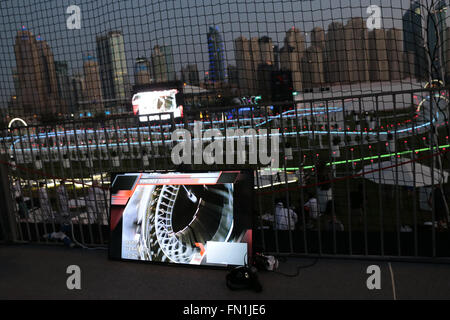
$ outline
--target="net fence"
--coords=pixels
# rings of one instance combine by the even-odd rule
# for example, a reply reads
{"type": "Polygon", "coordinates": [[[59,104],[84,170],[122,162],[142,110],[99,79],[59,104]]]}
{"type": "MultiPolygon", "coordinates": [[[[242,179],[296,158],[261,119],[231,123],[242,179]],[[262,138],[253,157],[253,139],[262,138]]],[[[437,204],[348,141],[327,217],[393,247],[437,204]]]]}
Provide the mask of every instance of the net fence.
{"type": "MultiPolygon", "coordinates": [[[[11,193],[13,216],[0,222],[4,235],[13,224],[16,240],[49,242],[41,236],[58,230],[62,220],[70,220],[78,239],[87,244],[104,244],[107,240],[109,172],[118,171],[162,170],[178,168],[172,155],[177,142],[172,132],[183,129],[194,135],[198,129],[226,137],[229,129],[241,129],[256,140],[243,139],[247,153],[241,156],[234,150],[229,164],[223,151],[188,167],[205,170],[247,168],[256,169],[254,214],[256,244],[266,251],[282,252],[378,255],[449,256],[449,250],[444,244],[448,236],[449,102],[447,82],[450,78],[450,24],[446,1],[431,0],[413,1],[343,1],[320,0],[302,1],[152,1],[134,0],[24,1],[1,0],[0,4],[2,45],[0,49],[0,150],[11,193]],[[278,148],[277,166],[251,161],[253,141],[264,138],[278,148]],[[277,204],[285,207],[287,225],[277,225],[277,204]],[[61,211],[69,211],[71,217],[61,216],[61,211]]],[[[204,136],[204,146],[218,139],[204,136]]]]}
{"type": "Polygon", "coordinates": [[[39,121],[44,118],[68,119],[130,112],[130,98],[134,86],[181,81],[185,85],[186,105],[201,107],[232,106],[237,98],[261,97],[260,103],[291,101],[290,93],[331,92],[347,90],[350,95],[375,90],[383,83],[394,89],[413,88],[431,80],[444,80],[449,72],[447,42],[447,9],[445,1],[314,1],[259,1],[242,3],[233,1],[151,1],[79,1],[76,5],[66,1],[2,1],[2,75],[1,111],[8,117],[19,116],[31,121],[39,121]]]}

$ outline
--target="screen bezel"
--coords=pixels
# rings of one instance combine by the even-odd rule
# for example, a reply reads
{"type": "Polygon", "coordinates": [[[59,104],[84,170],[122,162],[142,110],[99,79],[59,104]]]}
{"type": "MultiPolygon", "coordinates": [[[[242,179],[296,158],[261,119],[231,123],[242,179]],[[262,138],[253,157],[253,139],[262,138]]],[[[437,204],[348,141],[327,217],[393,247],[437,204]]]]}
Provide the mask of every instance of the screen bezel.
{"type": "MultiPolygon", "coordinates": [[[[112,255],[112,247],[114,240],[113,234],[115,230],[111,230],[111,209],[112,193],[109,200],[110,201],[109,212],[108,227],[110,239],[108,247],[108,258],[114,261],[131,262],[167,266],[210,269],[221,270],[230,270],[240,266],[241,265],[231,265],[207,264],[199,265],[180,263],[141,260],[122,258],[120,254],[112,255]]],[[[242,172],[249,176],[251,183],[251,193],[254,193],[254,170],[249,169],[217,170],[187,170],[183,168],[183,170],[152,170],[138,171],[114,172],[110,175],[111,180],[110,189],[117,175],[131,174],[154,173],[160,174],[177,173],[184,173],[188,174],[201,173],[226,172],[242,172]]],[[[250,237],[251,244],[248,249],[246,266],[251,265],[252,261],[254,244],[253,245],[254,237],[254,228],[252,216],[253,208],[253,201],[248,201],[248,211],[247,213],[250,224],[249,230],[251,230],[251,239],[250,237]]],[[[122,246],[122,234],[119,239],[121,241],[116,244],[122,246]]],[[[120,225],[120,234],[122,231],[122,225],[120,225]]],[[[122,217],[119,221],[122,223],[122,217]]]]}

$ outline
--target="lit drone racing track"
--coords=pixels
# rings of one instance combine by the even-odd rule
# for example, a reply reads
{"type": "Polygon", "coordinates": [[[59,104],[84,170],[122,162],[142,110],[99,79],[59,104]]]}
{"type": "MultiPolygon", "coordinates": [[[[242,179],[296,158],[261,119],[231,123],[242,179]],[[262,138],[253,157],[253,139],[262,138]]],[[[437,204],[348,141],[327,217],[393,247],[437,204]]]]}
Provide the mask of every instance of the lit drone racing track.
{"type": "MultiPolygon", "coordinates": [[[[259,117],[249,118],[203,121],[203,132],[209,128],[219,129],[224,135],[226,129],[253,129],[258,130],[264,128],[281,129],[277,135],[287,138],[291,137],[314,136],[344,136],[354,138],[365,136],[379,139],[385,142],[390,134],[399,139],[426,132],[433,124],[437,127],[448,124],[446,108],[449,101],[443,92],[432,97],[437,103],[437,108],[431,108],[431,96],[422,97],[414,96],[417,107],[415,116],[411,119],[398,123],[382,126],[378,124],[370,128],[361,128],[351,131],[343,117],[344,110],[348,110],[353,101],[348,100],[343,107],[317,105],[309,108],[303,107],[286,111],[277,116],[259,117]],[[313,118],[316,124],[314,129],[304,123],[313,118]],[[337,124],[327,129],[324,128],[332,123],[337,124]]],[[[112,151],[119,152],[125,157],[130,148],[144,148],[148,154],[158,154],[158,148],[173,145],[171,134],[171,124],[157,125],[144,126],[137,128],[105,128],[97,130],[87,129],[70,130],[65,129],[57,132],[50,132],[20,136],[11,136],[0,139],[0,148],[3,153],[8,152],[11,158],[15,158],[16,163],[30,163],[36,155],[41,155],[44,161],[61,153],[65,155],[71,153],[70,160],[86,160],[88,152],[92,160],[109,160],[106,156],[102,157],[91,154],[93,150],[98,149],[101,154],[107,154],[112,151]],[[85,158],[81,159],[79,153],[83,154],[85,158]]],[[[175,128],[180,129],[184,128],[184,124],[176,124],[175,128]]],[[[188,126],[193,130],[195,123],[190,122],[188,126]]],[[[212,138],[203,138],[203,142],[208,142],[212,138]]],[[[353,145],[360,144],[355,141],[353,145]]]]}

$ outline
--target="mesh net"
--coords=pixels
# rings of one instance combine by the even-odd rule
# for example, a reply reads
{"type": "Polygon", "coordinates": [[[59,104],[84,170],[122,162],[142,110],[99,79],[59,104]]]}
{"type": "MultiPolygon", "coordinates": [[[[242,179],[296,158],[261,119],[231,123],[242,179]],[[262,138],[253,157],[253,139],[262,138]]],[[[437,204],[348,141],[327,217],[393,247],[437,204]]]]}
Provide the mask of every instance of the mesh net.
{"type": "MultiPolygon", "coordinates": [[[[27,218],[19,215],[18,201],[16,211],[22,239],[39,239],[40,228],[22,223],[44,223],[52,211],[58,211],[56,186],[70,182],[69,196],[74,202],[80,223],[106,225],[106,204],[96,209],[76,201],[91,197],[88,193],[95,181],[108,184],[106,173],[120,170],[173,169],[171,132],[178,127],[193,131],[195,122],[200,121],[205,129],[219,129],[223,134],[227,128],[278,129],[280,160],[274,172],[263,172],[266,165],[258,164],[256,210],[258,216],[274,212],[276,203],[294,207],[298,215],[297,230],[319,230],[318,242],[312,247],[321,252],[320,229],[331,228],[334,236],[328,251],[336,253],[336,233],[342,227],[333,220],[339,220],[350,235],[341,242],[349,254],[359,244],[360,253],[370,253],[370,233],[408,231],[407,224],[416,230],[425,223],[443,227],[448,219],[448,204],[431,186],[448,182],[449,116],[450,40],[447,1],[429,0],[414,1],[404,0],[338,0],[284,1],[270,0],[236,1],[78,0],[75,4],[65,0],[1,0],[0,5],[0,135],[1,163],[9,165],[9,176],[16,186],[13,195],[26,194],[36,211],[27,218]],[[310,219],[311,211],[304,206],[310,198],[316,199],[324,218],[310,219]],[[48,191],[54,203],[40,206],[37,191],[39,184],[48,191]],[[352,241],[351,230],[363,231],[357,241],[352,241]],[[159,91],[157,98],[144,95],[152,91],[159,91]]],[[[80,227],[81,237],[92,243],[104,240],[93,229],[85,230],[80,227]]],[[[308,251],[307,237],[298,241],[286,240],[288,251],[298,244],[302,252],[308,251]]],[[[391,236],[394,254],[401,254],[400,237],[391,236]]],[[[382,239],[376,253],[384,254],[382,239]]],[[[418,254],[417,240],[411,254],[418,254]]],[[[266,245],[278,245],[278,241],[266,241],[266,245]]]]}
{"type": "Polygon", "coordinates": [[[447,39],[450,34],[447,25],[447,12],[446,1],[324,1],[217,1],[79,1],[77,5],[56,1],[4,1],[0,4],[2,17],[1,29],[2,49],[0,106],[4,116],[41,119],[56,116],[61,118],[132,112],[131,99],[134,86],[178,81],[183,82],[187,106],[215,107],[236,105],[235,98],[258,96],[267,104],[291,100],[290,93],[342,91],[342,85],[350,95],[380,90],[380,83],[396,90],[420,87],[423,81],[434,80],[444,81],[448,71],[447,39]]]}

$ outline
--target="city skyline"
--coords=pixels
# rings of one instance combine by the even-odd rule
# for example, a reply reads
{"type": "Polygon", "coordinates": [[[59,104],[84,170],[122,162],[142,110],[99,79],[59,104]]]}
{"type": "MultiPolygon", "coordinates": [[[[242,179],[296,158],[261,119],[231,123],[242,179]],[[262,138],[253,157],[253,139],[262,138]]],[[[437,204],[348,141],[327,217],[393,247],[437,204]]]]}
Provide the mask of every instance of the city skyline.
{"type": "MultiPolygon", "coordinates": [[[[174,54],[175,69],[179,72],[182,66],[181,57],[186,60],[186,64],[197,63],[201,78],[208,69],[208,53],[205,38],[207,31],[206,26],[218,26],[224,34],[225,60],[230,61],[234,60],[233,40],[241,34],[249,38],[253,37],[270,36],[274,43],[282,43],[285,31],[293,25],[302,30],[311,30],[317,26],[324,27],[324,23],[331,21],[345,20],[353,16],[368,18],[366,8],[373,4],[383,7],[384,25],[397,24],[397,28],[402,25],[398,18],[403,10],[409,7],[409,1],[399,0],[360,1],[360,6],[349,7],[350,1],[339,1],[343,9],[336,11],[332,2],[328,0],[314,0],[310,2],[295,1],[291,2],[275,1],[268,3],[246,5],[213,0],[206,1],[202,7],[190,7],[181,1],[172,1],[162,6],[150,5],[134,8],[132,1],[123,1],[119,4],[105,1],[90,2],[86,0],[77,2],[83,15],[81,30],[67,30],[66,25],[67,15],[65,11],[69,3],[52,1],[46,6],[38,2],[26,3],[19,12],[13,10],[23,1],[3,1],[0,6],[5,15],[5,21],[0,26],[0,34],[7,44],[11,40],[18,27],[24,24],[36,34],[41,34],[52,46],[56,61],[68,61],[68,67],[75,74],[81,72],[83,68],[81,56],[86,52],[95,52],[95,35],[105,33],[111,30],[121,30],[125,36],[125,46],[130,55],[127,59],[128,73],[132,74],[134,62],[139,56],[147,56],[155,44],[161,45],[174,44],[177,50],[174,54]],[[171,12],[171,19],[162,19],[159,12],[171,12]],[[120,18],[113,15],[118,9],[121,13],[120,18]],[[127,21],[129,17],[135,21],[131,26],[127,21]],[[36,17],[34,12],[40,12],[40,16],[36,17]]],[[[10,96],[12,87],[6,84],[12,74],[12,69],[2,68],[1,80],[3,84],[0,103],[4,107],[7,102],[5,97],[10,96]]],[[[11,49],[6,45],[0,51],[3,61],[11,61],[13,56],[11,49]]]]}
{"type": "MultiPolygon", "coordinates": [[[[326,70],[323,66],[330,62],[325,61],[325,53],[345,51],[347,43],[334,40],[327,43],[334,42],[339,46],[344,45],[344,49],[323,47],[328,38],[333,37],[333,28],[339,28],[344,23],[331,21],[325,28],[315,27],[310,30],[304,30],[294,27],[289,28],[286,32],[279,31],[275,39],[266,34],[259,33],[259,37],[249,37],[251,52],[259,52],[258,56],[253,60],[247,69],[254,73],[245,77],[249,82],[254,81],[265,76],[258,75],[258,65],[265,60],[275,65],[280,62],[281,69],[292,71],[295,90],[301,92],[304,83],[309,87],[314,87],[324,83],[343,83],[368,80],[364,59],[356,65],[348,64],[348,69],[345,65],[346,61],[351,61],[352,49],[345,59],[336,57],[331,60],[343,62],[338,69],[326,70]],[[289,34],[294,29],[298,34],[291,37],[301,37],[303,49],[292,52],[292,48],[296,47],[289,34]],[[270,50],[271,57],[262,57],[267,50],[267,46],[274,48],[280,46],[280,50],[270,50]],[[335,79],[326,79],[327,73],[334,73],[339,77],[335,79]],[[264,43],[266,42],[264,50],[254,49],[264,43]],[[279,41],[284,35],[284,39],[279,41]]],[[[126,46],[127,38],[134,35],[125,34],[122,30],[112,30],[93,35],[96,40],[96,47],[93,51],[97,53],[97,58],[99,62],[103,96],[104,100],[125,99],[136,76],[134,68],[135,63],[130,61],[130,50],[126,46]],[[120,43],[105,46],[111,48],[116,48],[115,60],[121,61],[122,65],[114,67],[110,57],[109,62],[104,62],[107,50],[100,44],[114,33],[120,43]],[[111,79],[115,79],[111,84],[107,84],[111,79]],[[116,76],[119,69],[120,77],[116,76]],[[114,93],[120,90],[119,95],[114,93]]],[[[167,69],[167,76],[160,79],[153,79],[159,82],[164,80],[171,81],[182,78],[181,72],[187,65],[197,65],[200,82],[211,71],[211,57],[205,60],[190,62],[189,55],[185,56],[186,60],[174,61],[181,58],[179,53],[181,46],[176,46],[172,43],[168,45],[156,44],[151,51],[140,56],[149,60],[151,71],[155,76],[155,65],[153,57],[156,48],[162,49],[165,60],[163,68],[167,69]],[[210,66],[205,68],[205,64],[210,66]]],[[[226,43],[224,44],[223,73],[228,69],[225,62],[233,68],[234,64],[239,65],[235,45],[239,37],[245,38],[245,34],[241,34],[238,38],[233,39],[233,48],[226,49],[226,43]]],[[[80,69],[69,66],[78,62],[78,58],[74,60],[55,60],[55,62],[65,64],[67,72],[72,77],[81,74],[80,69]]],[[[399,61],[397,68],[399,73],[401,68],[405,70],[405,63],[412,60],[407,56],[397,57],[399,61]]],[[[350,22],[365,26],[365,20],[361,17],[355,17],[345,20],[346,27],[350,22]]],[[[380,75],[379,80],[399,79],[399,76],[386,76],[390,71],[386,70],[380,75]]],[[[388,35],[383,32],[378,32],[381,41],[387,47],[388,35]]],[[[254,84],[250,85],[238,85],[243,88],[248,87],[250,92],[255,91],[259,85],[254,84]]],[[[209,32],[212,28],[220,35],[230,35],[225,31],[221,32],[218,26],[210,27],[209,32]]],[[[386,62],[382,67],[373,64],[370,68],[387,68],[386,62]]],[[[389,53],[385,53],[379,60],[387,60],[389,53]]],[[[44,35],[40,34],[35,38],[43,39],[44,35]]],[[[160,39],[160,43],[167,43],[166,39],[160,39]]],[[[11,76],[14,77],[14,68],[11,68],[11,76]]],[[[203,45],[209,42],[203,40],[199,44],[203,45]]],[[[365,48],[354,49],[368,51],[365,48]]],[[[391,49],[398,46],[391,44],[391,49]]],[[[354,33],[351,37],[359,37],[354,33]]],[[[61,97],[61,87],[58,93],[61,97]]],[[[404,26],[404,19],[400,21],[404,26]]],[[[398,35],[399,31],[392,34],[398,35]]],[[[351,25],[348,29],[354,29],[351,25]]],[[[371,57],[371,61],[377,60],[371,57]]],[[[338,39],[340,35],[333,38],[338,39]]],[[[83,65],[81,70],[85,70],[83,65]]],[[[371,78],[376,81],[376,77],[371,78]]]]}
{"type": "MultiPolygon", "coordinates": [[[[270,37],[253,38],[247,39],[241,36],[235,40],[238,94],[243,95],[267,94],[271,89],[272,74],[276,71],[289,71],[292,77],[294,91],[301,91],[329,85],[371,81],[402,80],[412,75],[406,72],[404,48],[401,30],[393,28],[369,31],[361,18],[351,18],[345,26],[340,23],[331,23],[326,32],[320,28],[313,29],[313,40],[310,46],[306,46],[305,36],[303,32],[293,27],[286,32],[283,48],[278,52],[270,37]],[[279,54],[280,66],[275,63],[275,57],[279,54]]],[[[97,54],[100,60],[87,53],[83,58],[84,87],[81,100],[71,100],[76,94],[61,91],[61,83],[67,75],[67,62],[52,61],[44,63],[45,70],[62,69],[58,85],[58,98],[68,104],[70,113],[89,115],[103,113],[106,106],[110,113],[119,101],[125,101],[130,91],[122,32],[112,31],[104,35],[97,36],[97,54]]],[[[171,48],[156,45],[151,55],[151,63],[146,57],[141,57],[136,60],[134,75],[134,84],[140,85],[173,81],[176,76],[173,70],[171,48]]],[[[209,27],[208,40],[213,53],[210,58],[210,68],[221,68],[216,79],[212,73],[209,82],[227,82],[224,63],[221,59],[221,39],[218,29],[209,27]]],[[[51,56],[51,49],[39,36],[35,38],[24,26],[17,36],[18,48],[26,31],[26,38],[46,49],[42,57],[51,56]]],[[[187,65],[181,78],[190,83],[191,78],[200,86],[197,65],[187,65]]],[[[24,83],[23,71],[17,71],[15,77],[19,84],[18,97],[19,104],[30,96],[20,94],[20,84],[24,83]]],[[[47,92],[54,91],[54,81],[48,84],[47,92]]],[[[29,71],[38,79],[41,72],[29,71]]],[[[46,75],[47,82],[57,76],[46,75]]],[[[17,64],[23,60],[16,54],[17,64]]],[[[45,106],[38,104],[43,110],[45,106]]],[[[34,66],[42,64],[35,62],[34,66]]]]}

